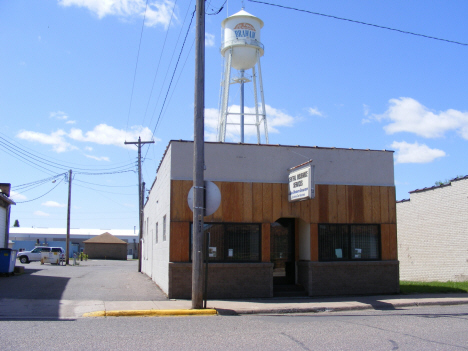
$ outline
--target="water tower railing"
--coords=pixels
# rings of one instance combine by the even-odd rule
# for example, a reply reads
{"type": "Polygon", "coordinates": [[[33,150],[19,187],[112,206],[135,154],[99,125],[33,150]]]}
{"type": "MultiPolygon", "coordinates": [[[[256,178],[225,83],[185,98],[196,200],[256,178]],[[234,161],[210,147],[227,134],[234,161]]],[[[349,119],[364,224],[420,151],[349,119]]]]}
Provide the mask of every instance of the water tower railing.
{"type": "Polygon", "coordinates": [[[250,46],[254,47],[259,48],[264,51],[264,46],[258,41],[254,39],[235,39],[223,43],[223,44],[220,49],[222,52],[225,48],[233,46],[242,46],[240,45],[246,46],[250,46]]]}

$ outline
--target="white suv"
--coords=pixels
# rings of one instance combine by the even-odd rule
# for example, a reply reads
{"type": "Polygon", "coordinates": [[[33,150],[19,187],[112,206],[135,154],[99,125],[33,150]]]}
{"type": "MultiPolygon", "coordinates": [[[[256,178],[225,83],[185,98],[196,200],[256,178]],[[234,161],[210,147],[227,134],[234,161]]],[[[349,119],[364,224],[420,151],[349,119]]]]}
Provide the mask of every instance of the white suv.
{"type": "Polygon", "coordinates": [[[27,251],[19,252],[17,256],[21,263],[28,263],[32,261],[40,261],[41,259],[41,253],[44,252],[59,252],[60,254],[60,258],[63,259],[65,258],[65,251],[63,248],[59,247],[51,247],[39,246],[30,251],[27,251]]]}

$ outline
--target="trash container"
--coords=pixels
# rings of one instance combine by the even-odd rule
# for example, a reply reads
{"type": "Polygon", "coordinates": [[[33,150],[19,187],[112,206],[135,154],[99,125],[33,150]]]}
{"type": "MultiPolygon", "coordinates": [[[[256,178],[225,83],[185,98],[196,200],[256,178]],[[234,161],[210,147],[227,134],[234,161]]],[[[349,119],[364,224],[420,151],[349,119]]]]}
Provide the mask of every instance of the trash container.
{"type": "Polygon", "coordinates": [[[41,264],[47,263],[56,264],[58,265],[60,260],[60,253],[58,252],[51,252],[47,251],[47,252],[42,251],[41,254],[41,264]]]}
{"type": "Polygon", "coordinates": [[[13,276],[15,265],[17,252],[18,251],[7,248],[1,248],[0,251],[0,273],[5,273],[8,277],[11,273],[13,276]]]}

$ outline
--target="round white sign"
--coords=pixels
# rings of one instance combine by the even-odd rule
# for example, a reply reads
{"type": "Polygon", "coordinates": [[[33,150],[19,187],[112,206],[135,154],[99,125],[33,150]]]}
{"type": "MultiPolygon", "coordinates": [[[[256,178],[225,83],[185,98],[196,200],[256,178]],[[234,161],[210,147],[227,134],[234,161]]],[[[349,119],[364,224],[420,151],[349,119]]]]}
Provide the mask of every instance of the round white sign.
{"type": "MultiPolygon", "coordinates": [[[[205,193],[206,191],[205,198],[205,212],[204,216],[208,216],[214,213],[219,207],[221,203],[221,194],[219,189],[216,184],[210,181],[205,181],[205,193]]],[[[187,200],[190,208],[193,213],[193,192],[194,188],[192,186],[188,194],[187,200]]]]}

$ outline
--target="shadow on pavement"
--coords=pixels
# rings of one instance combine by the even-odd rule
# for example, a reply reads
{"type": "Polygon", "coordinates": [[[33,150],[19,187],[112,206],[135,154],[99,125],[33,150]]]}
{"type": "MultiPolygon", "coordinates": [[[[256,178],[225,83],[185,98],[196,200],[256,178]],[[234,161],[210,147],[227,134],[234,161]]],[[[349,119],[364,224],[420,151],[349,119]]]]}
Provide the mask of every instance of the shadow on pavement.
{"type": "Polygon", "coordinates": [[[70,278],[58,277],[33,274],[41,271],[41,269],[26,268],[23,274],[6,277],[0,277],[0,319],[5,320],[58,320],[59,316],[60,300],[70,278]]]}

